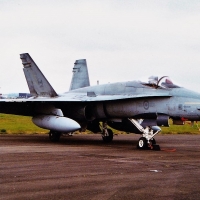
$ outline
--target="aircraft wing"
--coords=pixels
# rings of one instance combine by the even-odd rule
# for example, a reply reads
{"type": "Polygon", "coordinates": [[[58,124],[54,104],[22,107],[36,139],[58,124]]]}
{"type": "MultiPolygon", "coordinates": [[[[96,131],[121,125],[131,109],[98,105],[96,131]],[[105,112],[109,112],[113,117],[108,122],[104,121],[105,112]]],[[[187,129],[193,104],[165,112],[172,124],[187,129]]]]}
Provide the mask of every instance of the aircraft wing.
{"type": "Polygon", "coordinates": [[[131,99],[146,98],[157,97],[159,98],[164,97],[168,98],[172,96],[167,93],[164,93],[148,94],[122,95],[106,95],[90,96],[89,97],[87,93],[69,93],[62,96],[52,97],[35,97],[37,98],[32,97],[28,99],[0,99],[1,102],[91,102],[106,101],[110,101],[126,99],[131,99]]]}

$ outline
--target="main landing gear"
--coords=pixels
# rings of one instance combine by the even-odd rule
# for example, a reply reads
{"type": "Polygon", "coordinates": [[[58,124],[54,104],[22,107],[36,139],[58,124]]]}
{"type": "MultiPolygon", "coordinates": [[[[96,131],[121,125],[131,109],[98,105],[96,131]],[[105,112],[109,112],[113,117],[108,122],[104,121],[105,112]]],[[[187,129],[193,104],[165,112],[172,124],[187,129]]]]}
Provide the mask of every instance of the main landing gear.
{"type": "Polygon", "coordinates": [[[113,131],[112,130],[107,128],[107,123],[105,122],[103,122],[103,126],[102,135],[103,142],[108,143],[112,141],[113,139],[113,131]]]}
{"type": "Polygon", "coordinates": [[[161,130],[158,126],[146,127],[145,129],[141,126],[137,120],[133,119],[129,119],[142,134],[142,136],[139,140],[137,146],[138,149],[147,149],[160,150],[159,144],[158,146],[156,143],[156,139],[155,141],[154,136],[160,132],[161,130]]]}
{"type": "Polygon", "coordinates": [[[61,134],[60,132],[54,131],[51,130],[49,133],[49,137],[50,141],[54,142],[58,142],[60,138],[61,134]]]}

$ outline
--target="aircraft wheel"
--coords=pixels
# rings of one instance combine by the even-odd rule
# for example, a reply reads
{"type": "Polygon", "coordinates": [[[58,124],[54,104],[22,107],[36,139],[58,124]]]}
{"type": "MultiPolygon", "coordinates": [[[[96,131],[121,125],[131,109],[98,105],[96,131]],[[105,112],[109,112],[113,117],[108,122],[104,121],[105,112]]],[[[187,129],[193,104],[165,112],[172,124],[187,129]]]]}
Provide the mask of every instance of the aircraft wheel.
{"type": "Polygon", "coordinates": [[[105,135],[102,136],[103,142],[108,143],[112,141],[113,139],[113,131],[111,129],[107,129],[108,133],[108,136],[103,136],[105,135]]]}
{"type": "Polygon", "coordinates": [[[60,138],[61,134],[60,132],[52,131],[49,132],[49,137],[50,141],[54,142],[58,142],[60,138]]]}
{"type": "Polygon", "coordinates": [[[147,145],[148,147],[147,142],[147,141],[145,137],[141,137],[138,142],[137,148],[140,149],[147,149],[147,145]]]}
{"type": "Polygon", "coordinates": [[[156,145],[156,140],[154,138],[151,140],[150,141],[152,145],[156,145]]]}

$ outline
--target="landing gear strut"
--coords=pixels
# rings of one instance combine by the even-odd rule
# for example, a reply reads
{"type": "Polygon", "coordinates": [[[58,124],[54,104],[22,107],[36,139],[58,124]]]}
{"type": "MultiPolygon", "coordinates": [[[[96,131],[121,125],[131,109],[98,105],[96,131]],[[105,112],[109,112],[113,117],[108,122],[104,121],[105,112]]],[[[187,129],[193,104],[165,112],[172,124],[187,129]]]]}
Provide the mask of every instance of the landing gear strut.
{"type": "Polygon", "coordinates": [[[142,134],[142,137],[139,139],[137,147],[139,149],[147,149],[160,150],[160,149],[159,145],[156,145],[156,139],[155,141],[154,136],[160,132],[161,130],[158,126],[146,127],[145,129],[141,126],[137,120],[133,119],[129,119],[142,134]]]}
{"type": "Polygon", "coordinates": [[[113,139],[113,131],[111,129],[107,129],[107,123],[105,122],[103,122],[103,126],[102,135],[103,142],[108,143],[112,141],[113,139]]]}
{"type": "Polygon", "coordinates": [[[61,134],[60,132],[54,131],[50,131],[49,133],[49,137],[50,141],[54,142],[58,142],[60,138],[61,134]]]}

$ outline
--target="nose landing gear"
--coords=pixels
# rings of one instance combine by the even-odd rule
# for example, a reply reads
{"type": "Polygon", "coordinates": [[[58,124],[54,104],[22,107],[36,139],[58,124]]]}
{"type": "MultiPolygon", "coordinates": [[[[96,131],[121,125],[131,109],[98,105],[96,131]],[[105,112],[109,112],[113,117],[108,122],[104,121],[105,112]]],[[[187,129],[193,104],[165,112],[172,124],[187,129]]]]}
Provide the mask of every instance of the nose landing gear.
{"type": "Polygon", "coordinates": [[[150,140],[149,139],[149,143],[145,137],[141,137],[138,141],[138,143],[137,148],[140,149],[145,149],[156,150],[160,150],[160,146],[156,144],[156,140],[154,138],[150,140]]]}
{"type": "Polygon", "coordinates": [[[158,146],[156,143],[156,139],[155,141],[154,136],[160,132],[161,130],[158,126],[146,127],[145,129],[141,126],[137,120],[133,119],[129,119],[142,134],[142,137],[139,139],[137,147],[139,149],[147,149],[160,150],[159,144],[158,146]]]}

